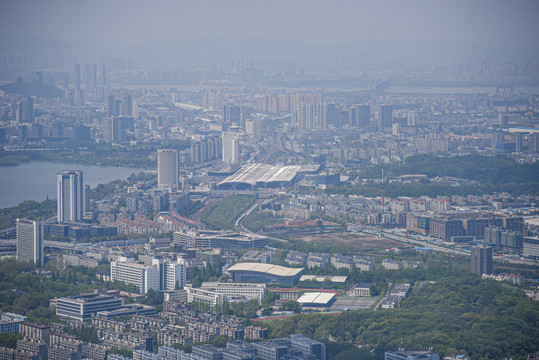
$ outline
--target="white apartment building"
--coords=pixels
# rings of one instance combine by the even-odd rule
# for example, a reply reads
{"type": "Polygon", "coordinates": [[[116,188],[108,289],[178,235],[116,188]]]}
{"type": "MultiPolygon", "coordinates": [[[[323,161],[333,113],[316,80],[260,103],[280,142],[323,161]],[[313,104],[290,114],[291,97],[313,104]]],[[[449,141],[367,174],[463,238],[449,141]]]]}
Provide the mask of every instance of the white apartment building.
{"type": "Polygon", "coordinates": [[[178,285],[181,290],[186,283],[186,267],[183,259],[179,259],[175,262],[166,262],[163,264],[164,268],[164,279],[163,283],[164,285],[161,290],[175,290],[176,284],[178,285]]]}
{"type": "Polygon", "coordinates": [[[111,281],[119,281],[137,286],[138,286],[140,294],[146,294],[150,288],[156,291],[160,291],[160,275],[159,266],[150,266],[132,262],[128,262],[127,258],[121,257],[117,260],[111,262],[111,281]]]}

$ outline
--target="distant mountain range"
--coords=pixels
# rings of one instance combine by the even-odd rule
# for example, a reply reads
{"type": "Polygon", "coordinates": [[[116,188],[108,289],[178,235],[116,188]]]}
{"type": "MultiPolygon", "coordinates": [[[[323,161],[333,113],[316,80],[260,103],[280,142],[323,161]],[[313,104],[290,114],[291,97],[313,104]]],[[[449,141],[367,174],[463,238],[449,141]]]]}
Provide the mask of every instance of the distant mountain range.
{"type": "Polygon", "coordinates": [[[154,41],[139,46],[123,44],[114,45],[108,44],[76,43],[68,43],[36,36],[7,33],[0,33],[0,55],[27,55],[49,58],[59,56],[68,56],[98,60],[105,57],[119,57],[142,61],[161,61],[186,64],[199,63],[214,63],[234,59],[250,59],[268,63],[281,62],[310,62],[322,60],[335,60],[341,62],[364,62],[373,64],[402,63],[430,63],[470,61],[480,61],[484,59],[499,61],[524,60],[535,60],[539,58],[539,54],[530,50],[509,50],[475,45],[470,43],[446,40],[436,41],[411,41],[401,40],[371,41],[361,41],[345,44],[319,44],[252,37],[248,37],[240,41],[231,41],[215,36],[208,36],[196,41],[175,43],[154,41]]]}

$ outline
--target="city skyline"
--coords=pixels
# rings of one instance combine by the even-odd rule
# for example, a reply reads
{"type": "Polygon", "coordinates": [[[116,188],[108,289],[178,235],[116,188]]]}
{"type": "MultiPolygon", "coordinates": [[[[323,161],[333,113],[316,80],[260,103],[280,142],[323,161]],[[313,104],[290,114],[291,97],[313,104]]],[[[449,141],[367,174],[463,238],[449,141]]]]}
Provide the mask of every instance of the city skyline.
{"type": "Polygon", "coordinates": [[[243,0],[186,2],[171,0],[22,1],[4,1],[0,6],[0,335],[0,358],[96,359],[262,359],[373,360],[419,358],[452,360],[539,359],[539,148],[539,2],[535,0],[367,0],[243,0]]]}

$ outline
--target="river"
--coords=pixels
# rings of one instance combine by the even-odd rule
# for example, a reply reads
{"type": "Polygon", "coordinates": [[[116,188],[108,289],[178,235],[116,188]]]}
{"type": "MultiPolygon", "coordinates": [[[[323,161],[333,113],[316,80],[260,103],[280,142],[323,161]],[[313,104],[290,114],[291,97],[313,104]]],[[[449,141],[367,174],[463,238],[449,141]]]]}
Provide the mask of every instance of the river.
{"type": "Polygon", "coordinates": [[[16,166],[6,166],[0,167],[0,208],[14,206],[26,200],[44,201],[48,195],[51,199],[56,199],[56,174],[64,170],[79,170],[83,172],[83,180],[84,184],[88,184],[93,188],[102,183],[106,183],[118,179],[124,180],[133,173],[137,174],[145,169],[134,168],[107,166],[79,165],[49,162],[33,161],[34,162],[20,164],[16,166]]]}

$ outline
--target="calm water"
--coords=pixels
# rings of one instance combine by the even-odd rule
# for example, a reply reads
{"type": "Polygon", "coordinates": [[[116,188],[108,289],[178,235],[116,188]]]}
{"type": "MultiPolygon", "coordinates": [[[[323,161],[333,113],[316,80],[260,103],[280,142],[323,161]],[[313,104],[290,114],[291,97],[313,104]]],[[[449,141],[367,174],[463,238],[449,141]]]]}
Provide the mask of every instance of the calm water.
{"type": "Polygon", "coordinates": [[[88,184],[93,188],[101,183],[106,183],[113,180],[120,179],[124,180],[133,173],[137,174],[145,170],[141,169],[122,167],[81,165],[45,162],[30,162],[11,167],[0,167],[0,208],[14,206],[25,200],[44,201],[48,195],[51,199],[56,199],[56,174],[64,170],[81,170],[83,173],[83,178],[84,184],[88,184]]]}

